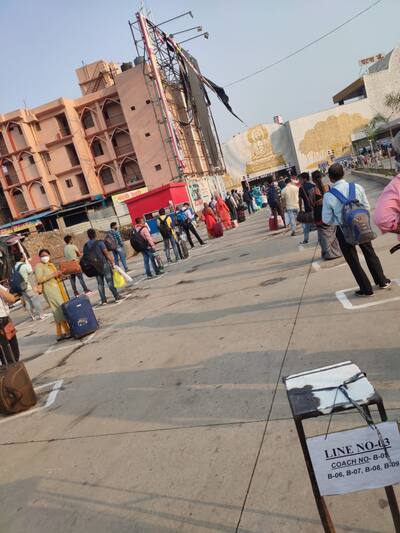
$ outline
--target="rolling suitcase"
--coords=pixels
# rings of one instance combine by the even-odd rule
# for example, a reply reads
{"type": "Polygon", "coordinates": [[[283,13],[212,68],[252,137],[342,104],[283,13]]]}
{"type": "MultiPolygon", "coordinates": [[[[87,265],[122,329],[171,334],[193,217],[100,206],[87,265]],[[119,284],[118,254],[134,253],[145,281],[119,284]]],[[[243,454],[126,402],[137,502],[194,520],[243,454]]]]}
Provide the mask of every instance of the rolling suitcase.
{"type": "Polygon", "coordinates": [[[212,231],[213,237],[216,238],[222,237],[224,232],[223,230],[223,226],[222,222],[218,222],[213,226],[212,231]]]}
{"type": "Polygon", "coordinates": [[[274,231],[278,230],[278,222],[272,214],[269,218],[268,225],[269,223],[269,229],[270,231],[274,231]]]}
{"type": "Polygon", "coordinates": [[[181,259],[185,259],[189,257],[189,251],[185,241],[181,239],[180,239],[178,243],[177,242],[179,254],[181,258],[181,259]]]}
{"type": "Polygon", "coordinates": [[[37,403],[36,395],[30,377],[23,362],[16,362],[9,343],[6,346],[7,353],[12,363],[8,363],[6,355],[2,346],[0,346],[1,358],[2,363],[0,367],[0,412],[7,415],[14,414],[27,410],[32,407],[37,403]]]}
{"type": "Polygon", "coordinates": [[[88,297],[83,295],[78,297],[70,299],[70,300],[62,304],[62,309],[67,322],[70,328],[71,334],[75,339],[79,339],[96,331],[99,326],[91,304],[88,297]]]}
{"type": "Polygon", "coordinates": [[[237,210],[238,222],[241,223],[245,221],[246,219],[245,210],[245,206],[242,205],[237,208],[237,210]]]}
{"type": "Polygon", "coordinates": [[[157,269],[157,274],[165,272],[164,271],[164,264],[160,255],[156,250],[154,253],[153,251],[153,255],[157,269]]]}

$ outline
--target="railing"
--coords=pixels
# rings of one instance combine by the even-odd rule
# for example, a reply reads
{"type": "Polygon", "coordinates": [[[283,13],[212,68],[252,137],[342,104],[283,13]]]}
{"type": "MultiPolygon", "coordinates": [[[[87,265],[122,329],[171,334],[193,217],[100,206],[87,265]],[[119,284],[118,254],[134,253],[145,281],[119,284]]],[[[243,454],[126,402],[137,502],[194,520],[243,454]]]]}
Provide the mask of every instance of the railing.
{"type": "Polygon", "coordinates": [[[115,153],[119,156],[128,154],[134,152],[133,145],[130,143],[126,143],[126,144],[114,146],[115,153]]]}
{"type": "Polygon", "coordinates": [[[110,116],[110,117],[105,119],[105,120],[107,127],[109,127],[117,125],[125,122],[125,118],[123,114],[121,113],[120,113],[110,116]]]}

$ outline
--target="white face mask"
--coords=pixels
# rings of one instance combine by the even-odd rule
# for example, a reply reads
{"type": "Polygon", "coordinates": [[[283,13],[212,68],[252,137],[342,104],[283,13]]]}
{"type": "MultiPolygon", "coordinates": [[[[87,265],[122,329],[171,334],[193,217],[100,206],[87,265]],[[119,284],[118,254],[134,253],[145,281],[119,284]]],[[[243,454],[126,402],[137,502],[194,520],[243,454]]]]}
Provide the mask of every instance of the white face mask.
{"type": "Polygon", "coordinates": [[[42,263],[48,263],[50,260],[50,256],[42,256],[40,259],[42,263]]]}

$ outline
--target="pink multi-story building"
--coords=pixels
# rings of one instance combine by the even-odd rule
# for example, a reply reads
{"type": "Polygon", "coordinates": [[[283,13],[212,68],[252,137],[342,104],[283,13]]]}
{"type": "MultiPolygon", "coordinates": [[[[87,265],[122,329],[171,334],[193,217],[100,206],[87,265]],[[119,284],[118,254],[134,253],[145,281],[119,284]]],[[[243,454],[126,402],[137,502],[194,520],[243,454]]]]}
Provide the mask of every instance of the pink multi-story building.
{"type": "Polygon", "coordinates": [[[224,169],[211,163],[202,133],[195,120],[190,120],[181,92],[170,89],[167,94],[171,114],[177,126],[176,130],[178,141],[184,157],[184,171],[176,165],[172,145],[158,101],[148,66],[139,60],[136,66],[125,64],[122,71],[118,65],[101,60],[76,70],[82,96],[76,99],[61,98],[32,109],[23,109],[0,115],[0,223],[22,218],[42,212],[60,212],[70,206],[86,205],[94,200],[103,199],[110,203],[110,197],[118,192],[145,187],[151,189],[175,180],[197,180],[221,175],[224,169]]]}

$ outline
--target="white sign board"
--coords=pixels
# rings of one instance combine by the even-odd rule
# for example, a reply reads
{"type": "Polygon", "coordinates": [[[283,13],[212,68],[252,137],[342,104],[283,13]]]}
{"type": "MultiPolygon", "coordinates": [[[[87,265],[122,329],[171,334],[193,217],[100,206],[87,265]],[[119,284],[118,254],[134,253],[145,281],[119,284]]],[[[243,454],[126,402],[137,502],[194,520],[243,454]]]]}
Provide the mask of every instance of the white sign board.
{"type": "Polygon", "coordinates": [[[307,443],[317,481],[321,495],[333,495],[377,488],[400,483],[400,437],[397,422],[385,422],[377,424],[383,440],[382,442],[376,430],[367,426],[362,428],[328,434],[326,440],[324,435],[308,438],[307,443]],[[382,443],[385,444],[390,461],[387,457],[382,443]]]}

